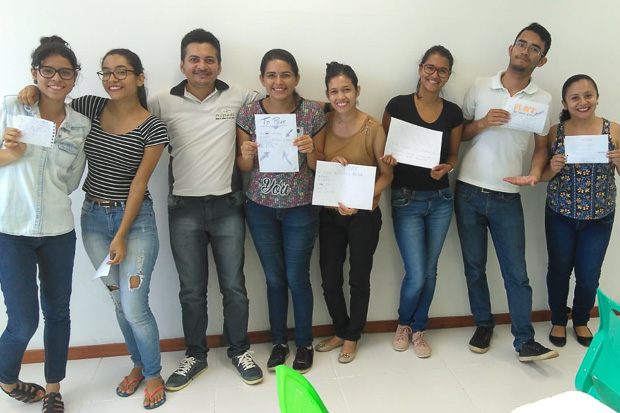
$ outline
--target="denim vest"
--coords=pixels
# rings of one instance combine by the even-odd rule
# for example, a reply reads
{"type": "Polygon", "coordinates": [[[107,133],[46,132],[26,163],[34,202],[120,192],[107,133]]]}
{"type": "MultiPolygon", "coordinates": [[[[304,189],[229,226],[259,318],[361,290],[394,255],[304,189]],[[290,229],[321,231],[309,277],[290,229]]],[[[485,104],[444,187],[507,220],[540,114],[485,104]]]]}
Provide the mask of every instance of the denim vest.
{"type": "MultiPolygon", "coordinates": [[[[11,235],[28,236],[52,236],[67,233],[74,229],[74,224],[69,195],[78,187],[85,165],[84,141],[90,130],[90,120],[65,105],[66,118],[58,129],[54,144],[51,148],[28,144],[23,156],[17,160],[0,167],[0,232],[11,235]]],[[[5,129],[12,126],[17,115],[40,118],[39,107],[22,105],[15,96],[8,96],[4,98],[0,119],[0,144],[4,148],[3,138],[5,129]]]]}

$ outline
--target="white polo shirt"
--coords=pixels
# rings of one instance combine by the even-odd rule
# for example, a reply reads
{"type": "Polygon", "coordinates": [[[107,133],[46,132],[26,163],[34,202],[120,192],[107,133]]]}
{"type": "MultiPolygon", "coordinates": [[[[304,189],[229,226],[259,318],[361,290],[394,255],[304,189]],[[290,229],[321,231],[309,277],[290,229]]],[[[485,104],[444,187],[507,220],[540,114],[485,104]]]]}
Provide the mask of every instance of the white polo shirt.
{"type": "MultiPolygon", "coordinates": [[[[520,187],[503,181],[504,177],[518,176],[523,175],[523,158],[527,151],[529,143],[534,137],[534,133],[501,127],[490,127],[477,134],[472,140],[461,142],[462,151],[458,176],[458,180],[480,187],[492,190],[511,193],[518,193],[520,187]]],[[[504,72],[500,71],[495,77],[477,78],[473,85],[466,94],[462,108],[464,119],[478,121],[486,116],[490,109],[499,109],[503,108],[507,100],[511,98],[509,91],[501,84],[501,77],[504,72]]],[[[550,105],[551,95],[537,86],[534,82],[530,81],[526,88],[516,93],[513,97],[534,102],[544,103],[550,105]]],[[[540,135],[548,134],[550,123],[548,111],[544,129],[540,135]]]]}
{"type": "Polygon", "coordinates": [[[149,110],[158,117],[167,125],[170,142],[169,149],[170,154],[169,177],[170,193],[179,196],[225,195],[234,189],[233,174],[235,170],[236,146],[236,117],[240,108],[251,101],[257,96],[257,92],[237,85],[229,85],[217,78],[215,85],[215,91],[201,101],[186,90],[187,79],[172,88],[169,94],[160,94],[149,101],[149,110]]]}

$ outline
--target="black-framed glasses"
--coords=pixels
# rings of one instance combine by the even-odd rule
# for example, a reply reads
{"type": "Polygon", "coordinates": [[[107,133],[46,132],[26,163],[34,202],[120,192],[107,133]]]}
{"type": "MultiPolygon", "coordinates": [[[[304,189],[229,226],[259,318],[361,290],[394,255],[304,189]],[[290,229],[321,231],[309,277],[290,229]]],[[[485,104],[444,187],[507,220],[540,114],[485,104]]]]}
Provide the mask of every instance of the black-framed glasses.
{"type": "Polygon", "coordinates": [[[109,80],[112,73],[117,80],[122,80],[126,79],[129,72],[134,73],[136,72],[134,70],[126,69],[116,69],[112,71],[101,71],[97,72],[97,74],[102,81],[104,81],[109,80]]]}
{"type": "Polygon", "coordinates": [[[445,68],[439,68],[434,65],[430,64],[421,64],[423,65],[419,65],[423,68],[424,73],[428,75],[432,75],[433,73],[437,72],[438,76],[443,79],[448,78],[452,72],[449,70],[445,68]]]}
{"type": "Polygon", "coordinates": [[[514,45],[520,49],[521,50],[526,50],[533,55],[540,56],[542,55],[542,50],[536,45],[530,45],[525,41],[521,40],[517,40],[514,45]]]}
{"type": "Polygon", "coordinates": [[[77,71],[72,68],[64,68],[56,69],[50,66],[35,66],[34,69],[38,71],[41,76],[45,78],[50,79],[54,77],[57,72],[61,78],[65,80],[69,80],[73,79],[76,75],[77,71]]]}

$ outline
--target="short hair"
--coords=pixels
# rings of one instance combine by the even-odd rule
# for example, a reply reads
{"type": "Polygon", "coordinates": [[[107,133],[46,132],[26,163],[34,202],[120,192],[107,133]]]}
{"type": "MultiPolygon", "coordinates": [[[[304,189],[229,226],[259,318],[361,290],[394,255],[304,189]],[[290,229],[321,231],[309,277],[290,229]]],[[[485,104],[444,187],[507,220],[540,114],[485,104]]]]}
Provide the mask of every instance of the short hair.
{"type": "Polygon", "coordinates": [[[532,31],[536,33],[541,39],[545,44],[542,55],[543,57],[547,55],[551,45],[551,36],[549,32],[541,25],[538,23],[534,22],[529,25],[521,30],[517,35],[514,40],[515,44],[521,34],[525,31],[532,31]]]}
{"type": "Polygon", "coordinates": [[[187,46],[191,43],[208,43],[212,45],[216,50],[216,56],[219,64],[221,61],[221,52],[220,43],[218,39],[210,32],[208,32],[203,29],[198,28],[191,31],[186,34],[183,38],[181,42],[181,60],[183,61],[186,55],[187,51],[187,46]]]}

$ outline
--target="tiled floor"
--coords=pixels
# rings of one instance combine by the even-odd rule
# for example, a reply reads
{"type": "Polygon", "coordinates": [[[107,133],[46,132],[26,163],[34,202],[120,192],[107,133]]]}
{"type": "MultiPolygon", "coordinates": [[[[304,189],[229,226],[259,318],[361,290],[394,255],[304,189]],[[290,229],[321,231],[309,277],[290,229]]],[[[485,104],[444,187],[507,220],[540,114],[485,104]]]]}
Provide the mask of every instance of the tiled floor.
{"type": "MultiPolygon", "coordinates": [[[[569,327],[568,345],[560,350],[560,358],[539,363],[519,363],[513,348],[509,325],[496,327],[490,351],[482,355],[471,353],[467,345],[474,327],[428,331],[427,338],[433,349],[432,358],[416,359],[412,347],[402,354],[391,349],[392,333],[368,334],[362,338],[357,357],[351,364],[343,365],[337,362],[338,349],[328,353],[315,353],[314,368],[306,374],[331,413],[394,412],[425,412],[494,413],[509,412],[518,406],[573,389],[574,378],[586,350],[576,342],[569,327]]],[[[209,356],[209,369],[184,390],[168,394],[168,401],[156,412],[279,413],[275,375],[267,372],[263,383],[255,386],[244,385],[227,358],[225,348],[212,349],[209,356]]],[[[96,413],[101,412],[141,412],[142,394],[123,399],[116,396],[114,391],[118,382],[130,369],[128,356],[108,358],[70,361],[62,390],[68,412],[96,413]]],[[[23,405],[0,394],[0,413],[40,412],[41,404],[23,405]]],[[[163,353],[163,376],[169,375],[183,356],[182,352],[163,353]]],[[[23,366],[21,379],[41,382],[42,364],[31,364],[23,366]]],[[[256,362],[265,367],[271,346],[265,343],[252,346],[256,362]]],[[[548,347],[549,322],[535,324],[538,340],[548,347]]],[[[598,318],[589,323],[594,332],[598,327],[598,318]]]]}

